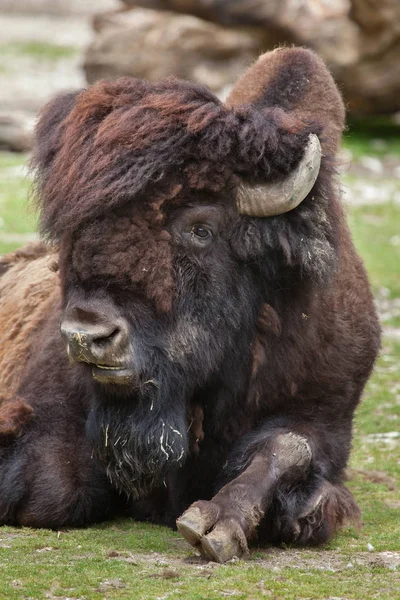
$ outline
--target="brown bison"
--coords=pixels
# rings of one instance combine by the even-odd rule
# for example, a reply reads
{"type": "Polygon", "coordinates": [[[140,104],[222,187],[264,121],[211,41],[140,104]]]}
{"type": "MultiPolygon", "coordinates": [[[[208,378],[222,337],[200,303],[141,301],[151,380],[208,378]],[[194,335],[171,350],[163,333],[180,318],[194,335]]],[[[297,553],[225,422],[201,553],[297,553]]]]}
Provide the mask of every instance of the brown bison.
{"type": "Polygon", "coordinates": [[[359,512],[351,493],[343,486],[343,474],[350,452],[353,415],[378,352],[380,332],[365,271],[350,239],[335,179],[335,158],[344,122],[343,102],[324,64],[310,50],[280,49],[262,56],[237,83],[224,105],[203,86],[171,79],[155,84],[131,78],[99,82],[87,90],[57,98],[45,107],[38,123],[33,161],[42,234],[58,248],[58,273],[48,268],[55,258],[40,246],[3,259],[0,291],[2,404],[0,411],[0,524],[55,528],[84,525],[120,514],[176,526],[186,539],[212,559],[222,561],[247,552],[247,542],[257,534],[262,541],[307,544],[325,543],[346,520],[357,520],[359,512]]]}

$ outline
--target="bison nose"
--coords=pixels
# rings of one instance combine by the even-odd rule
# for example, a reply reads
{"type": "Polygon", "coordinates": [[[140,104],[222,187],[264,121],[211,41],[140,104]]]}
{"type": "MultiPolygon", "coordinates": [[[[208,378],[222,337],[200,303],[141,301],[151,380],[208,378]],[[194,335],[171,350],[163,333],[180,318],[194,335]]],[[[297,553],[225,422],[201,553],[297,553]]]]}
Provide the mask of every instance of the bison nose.
{"type": "Polygon", "coordinates": [[[73,362],[85,362],[112,368],[121,367],[125,364],[128,345],[128,326],[121,318],[109,320],[106,316],[92,311],[74,309],[69,311],[61,323],[61,333],[67,344],[68,355],[73,362]]]}

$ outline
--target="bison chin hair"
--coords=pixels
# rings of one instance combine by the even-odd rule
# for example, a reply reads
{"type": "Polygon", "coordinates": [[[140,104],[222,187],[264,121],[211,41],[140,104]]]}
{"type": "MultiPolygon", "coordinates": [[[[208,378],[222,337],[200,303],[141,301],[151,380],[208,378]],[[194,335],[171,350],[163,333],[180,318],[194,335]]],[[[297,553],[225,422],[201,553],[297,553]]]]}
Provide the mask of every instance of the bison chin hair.
{"type": "Polygon", "coordinates": [[[132,401],[122,401],[105,402],[103,397],[90,411],[87,423],[87,434],[93,448],[93,455],[106,465],[107,476],[114,487],[131,499],[138,499],[147,495],[153,488],[165,484],[166,475],[184,465],[188,451],[188,439],[185,406],[182,392],[162,398],[157,390],[153,396],[149,395],[138,397],[133,405],[132,401]]]}

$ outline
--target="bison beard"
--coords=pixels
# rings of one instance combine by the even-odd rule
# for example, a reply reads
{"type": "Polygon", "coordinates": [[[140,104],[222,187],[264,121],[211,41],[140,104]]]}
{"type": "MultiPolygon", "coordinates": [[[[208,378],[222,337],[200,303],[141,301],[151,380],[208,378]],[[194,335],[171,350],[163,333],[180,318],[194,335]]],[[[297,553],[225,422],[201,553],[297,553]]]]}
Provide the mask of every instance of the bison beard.
{"type": "Polygon", "coordinates": [[[128,498],[135,500],[148,495],[151,490],[164,483],[169,472],[176,470],[183,465],[187,457],[188,447],[188,440],[184,397],[182,392],[170,394],[165,398],[159,398],[158,390],[150,394],[136,398],[133,404],[130,398],[110,398],[108,404],[103,400],[92,408],[89,414],[86,429],[88,437],[94,449],[94,455],[106,465],[108,478],[119,491],[125,493],[128,498]]]}
{"type": "Polygon", "coordinates": [[[351,446],[352,418],[379,350],[380,330],[365,271],[351,241],[335,179],[335,158],[344,124],[344,107],[337,89],[324,64],[309,50],[290,48],[265,54],[242,76],[224,104],[204,87],[171,79],[156,84],[129,78],[99,82],[86,90],[57,98],[45,107],[37,127],[33,158],[41,231],[59,250],[59,272],[50,276],[42,249],[36,258],[22,252],[0,262],[0,333],[6,332],[0,350],[0,383],[6,385],[7,396],[0,395],[0,523],[59,528],[87,524],[121,514],[177,525],[186,540],[208,557],[220,561],[247,554],[249,541],[259,534],[261,541],[320,545],[348,521],[359,521],[358,506],[342,482],[351,446]]]}

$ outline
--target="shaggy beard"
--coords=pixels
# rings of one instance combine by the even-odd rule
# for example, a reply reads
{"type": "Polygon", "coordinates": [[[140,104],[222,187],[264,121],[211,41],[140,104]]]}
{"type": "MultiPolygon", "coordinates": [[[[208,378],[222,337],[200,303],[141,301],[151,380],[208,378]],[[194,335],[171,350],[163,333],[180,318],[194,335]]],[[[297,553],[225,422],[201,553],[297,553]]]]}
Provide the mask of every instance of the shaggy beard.
{"type": "Polygon", "coordinates": [[[153,488],[165,483],[165,478],[168,473],[181,467],[186,460],[188,449],[188,441],[185,409],[183,401],[171,407],[171,400],[162,402],[160,398],[147,398],[140,398],[134,407],[131,403],[121,404],[121,400],[106,404],[100,403],[90,412],[87,424],[87,434],[93,446],[93,455],[106,465],[107,475],[112,485],[132,499],[138,499],[149,494],[153,488]]]}

